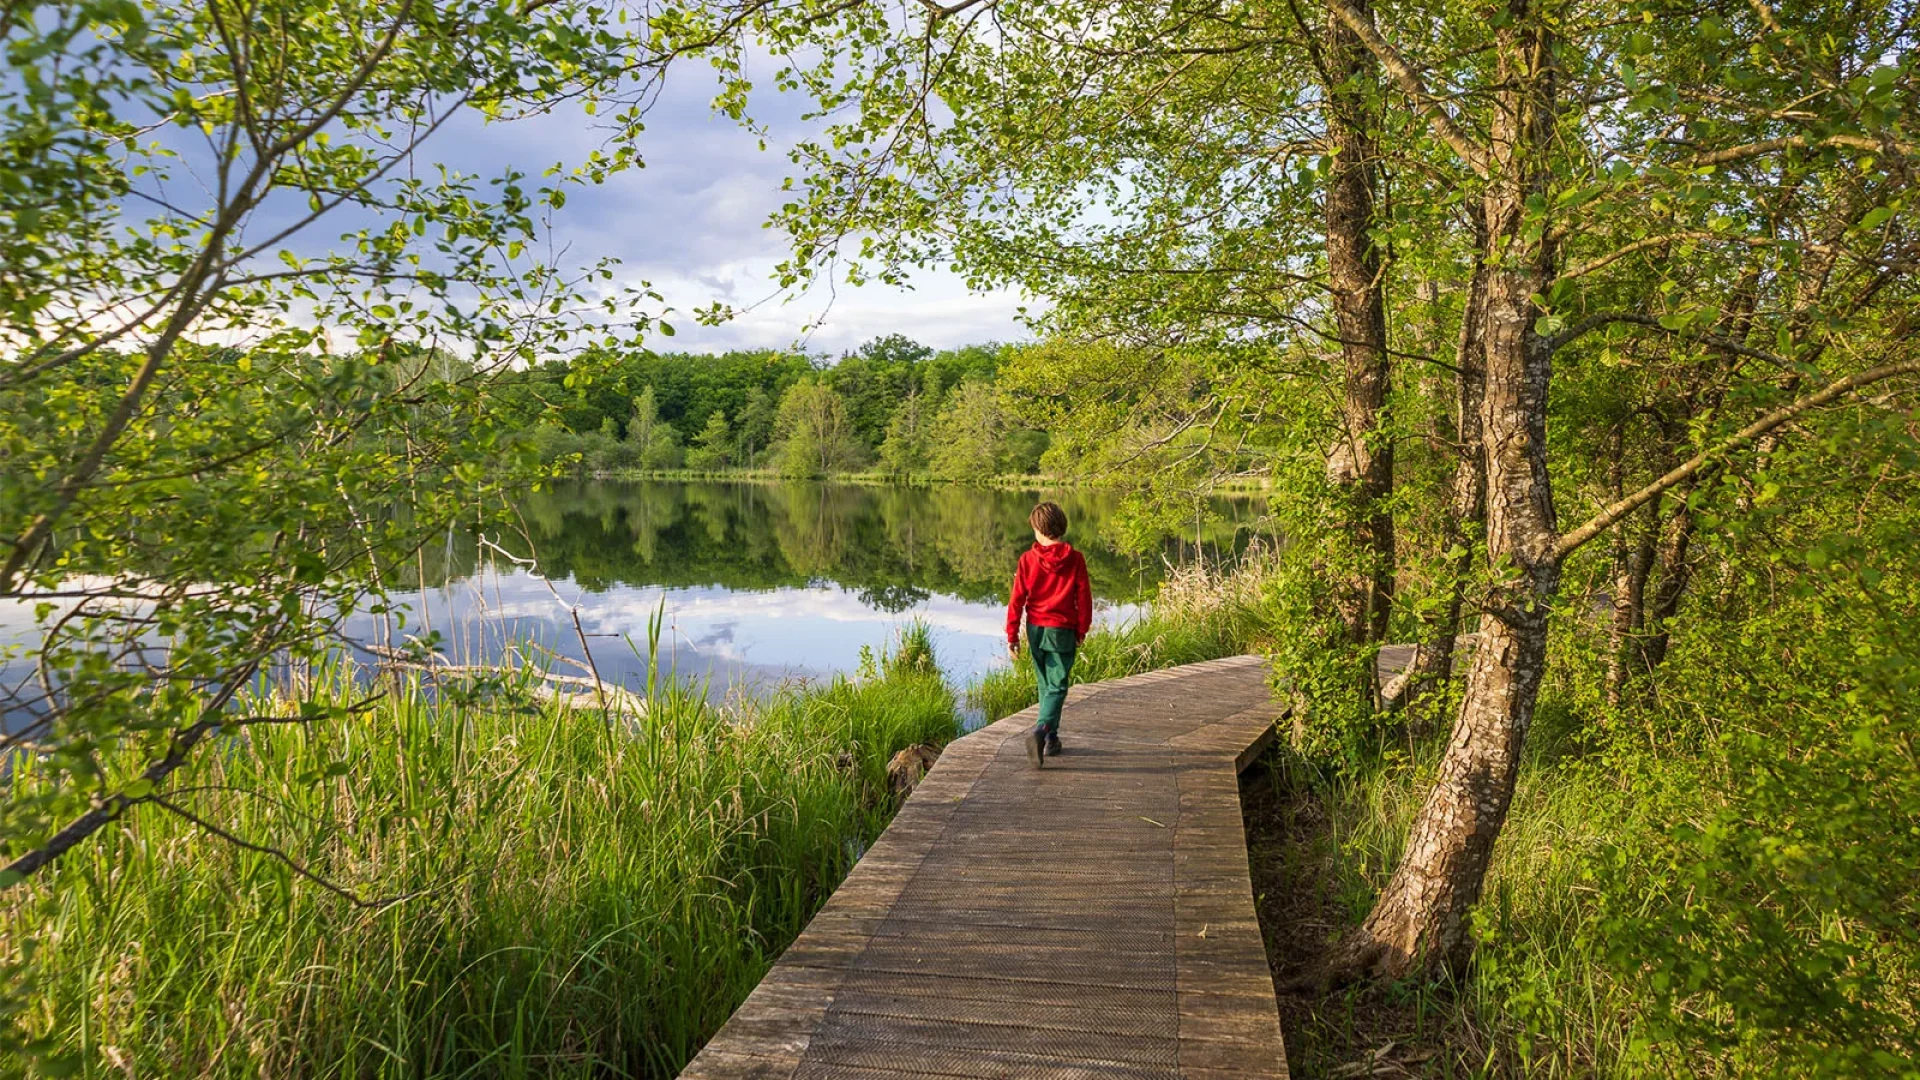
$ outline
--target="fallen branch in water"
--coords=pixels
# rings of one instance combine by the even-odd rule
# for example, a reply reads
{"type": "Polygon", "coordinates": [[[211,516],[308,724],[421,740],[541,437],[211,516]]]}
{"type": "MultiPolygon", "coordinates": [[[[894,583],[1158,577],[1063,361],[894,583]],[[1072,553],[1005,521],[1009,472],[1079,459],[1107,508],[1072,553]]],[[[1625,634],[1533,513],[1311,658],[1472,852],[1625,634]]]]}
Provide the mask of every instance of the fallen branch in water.
{"type": "Polygon", "coordinates": [[[375,645],[362,645],[363,649],[378,658],[378,666],[384,670],[418,672],[434,676],[477,677],[528,677],[547,684],[533,689],[537,698],[577,709],[599,709],[631,715],[646,715],[647,705],[644,696],[595,678],[560,674],[530,665],[492,665],[452,664],[430,654],[432,660],[424,661],[406,651],[375,645]],[[582,691],[567,691],[561,687],[580,687],[582,691]]]}

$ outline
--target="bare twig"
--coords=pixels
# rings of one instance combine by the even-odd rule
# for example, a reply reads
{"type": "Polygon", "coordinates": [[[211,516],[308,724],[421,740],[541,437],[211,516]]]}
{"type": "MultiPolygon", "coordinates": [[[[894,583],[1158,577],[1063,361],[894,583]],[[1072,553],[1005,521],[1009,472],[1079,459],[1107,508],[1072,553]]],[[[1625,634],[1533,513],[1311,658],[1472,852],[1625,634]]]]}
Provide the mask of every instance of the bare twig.
{"type": "Polygon", "coordinates": [[[212,835],[234,846],[268,856],[281,863],[298,875],[360,908],[383,909],[420,895],[419,890],[390,898],[368,899],[314,872],[284,852],[271,846],[246,840],[159,795],[151,795],[140,801],[150,802],[186,820],[212,835]]]}

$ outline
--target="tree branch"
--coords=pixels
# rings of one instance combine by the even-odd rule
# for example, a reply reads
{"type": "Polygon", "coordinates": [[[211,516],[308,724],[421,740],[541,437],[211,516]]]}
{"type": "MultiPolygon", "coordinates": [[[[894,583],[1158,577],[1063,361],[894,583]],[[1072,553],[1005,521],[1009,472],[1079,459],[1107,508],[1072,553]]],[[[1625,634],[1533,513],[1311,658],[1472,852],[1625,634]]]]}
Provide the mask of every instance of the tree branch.
{"type": "Polygon", "coordinates": [[[1584,318],[1546,341],[1549,351],[1556,351],[1594,329],[1614,323],[1626,323],[1649,328],[1721,349],[1733,354],[1762,361],[1783,370],[1794,370],[1794,365],[1789,360],[1773,353],[1751,347],[1723,336],[1687,330],[1674,330],[1662,325],[1655,317],[1623,312],[1600,312],[1584,318]]]}
{"type": "MultiPolygon", "coordinates": [[[[52,836],[47,842],[0,869],[0,893],[30,876],[91,835],[120,817],[143,798],[116,792],[100,799],[93,809],[77,818],[52,836]]],[[[257,667],[257,662],[245,666],[204,709],[200,720],[173,733],[167,753],[143,771],[138,779],[156,786],[187,762],[191,750],[209,734],[223,725],[219,713],[257,667]]]]}
{"type": "Polygon", "coordinates": [[[1758,141],[1695,155],[1691,158],[1673,163],[1671,168],[1690,169],[1729,164],[1792,149],[1846,148],[1881,153],[1892,150],[1906,156],[1913,156],[1917,149],[1914,144],[1891,139],[1883,140],[1854,135],[1835,135],[1820,139],[1798,135],[1758,141]]]}
{"type": "Polygon", "coordinates": [[[960,0],[948,5],[943,5],[931,0],[920,0],[922,7],[926,9],[930,16],[930,22],[937,23],[942,20],[962,13],[988,0],[960,0]]]}
{"type": "Polygon", "coordinates": [[[1458,126],[1454,119],[1428,88],[1419,73],[1413,69],[1393,45],[1381,35],[1371,20],[1355,10],[1347,0],[1328,0],[1328,8],[1354,32],[1378,59],[1427,120],[1434,133],[1451,147],[1476,175],[1484,179],[1490,176],[1491,169],[1486,151],[1458,126]]]}
{"type": "Polygon", "coordinates": [[[420,894],[416,892],[395,897],[373,900],[363,898],[354,892],[319,875],[279,849],[246,840],[160,796],[152,795],[146,800],[184,819],[221,840],[240,848],[268,856],[286,866],[294,873],[343,898],[355,907],[382,909],[420,894]]]}
{"type": "Polygon", "coordinates": [[[1770,413],[1678,466],[1644,488],[1611,504],[1591,520],[1561,537],[1553,552],[1556,561],[1565,559],[1568,555],[1653,499],[1714,463],[1723,456],[1792,420],[1803,413],[1831,402],[1859,388],[1902,375],[1920,373],[1920,360],[1908,360],[1880,366],[1837,380],[1818,391],[1770,413]]]}

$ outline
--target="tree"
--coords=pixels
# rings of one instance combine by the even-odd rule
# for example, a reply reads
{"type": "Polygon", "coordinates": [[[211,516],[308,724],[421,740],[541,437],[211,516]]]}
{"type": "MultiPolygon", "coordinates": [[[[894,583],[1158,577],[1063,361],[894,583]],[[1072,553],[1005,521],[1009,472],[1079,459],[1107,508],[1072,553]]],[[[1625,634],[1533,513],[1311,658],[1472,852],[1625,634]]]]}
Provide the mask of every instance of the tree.
{"type": "Polygon", "coordinates": [[[755,386],[748,392],[744,405],[738,415],[739,460],[743,464],[753,464],[772,441],[777,417],[775,399],[763,387],[755,386]]]}
{"type": "Polygon", "coordinates": [[[997,389],[988,382],[973,381],[960,384],[948,397],[933,424],[930,463],[933,474],[943,480],[983,484],[1002,471],[1003,447],[1007,425],[997,389]]]}
{"type": "MultiPolygon", "coordinates": [[[[1553,554],[1556,531],[1546,453],[1547,392],[1551,352],[1537,332],[1530,305],[1550,284],[1556,264],[1552,242],[1527,217],[1550,194],[1550,147],[1559,88],[1551,30],[1540,12],[1522,3],[1492,35],[1499,90],[1487,149],[1463,149],[1468,164],[1487,181],[1484,209],[1489,257],[1484,297],[1485,373],[1482,410],[1488,487],[1487,548],[1490,558],[1515,570],[1489,592],[1464,700],[1455,726],[1457,750],[1450,750],[1412,828],[1406,853],[1351,947],[1353,965],[1399,976],[1419,964],[1455,963],[1470,942],[1466,916],[1476,901],[1511,798],[1521,749],[1545,670],[1548,612],[1559,586],[1559,561],[1553,554]]],[[[1336,15],[1360,36],[1378,40],[1369,12],[1335,0],[1336,15]]]]}
{"type": "MultiPolygon", "coordinates": [[[[1366,556],[1338,596],[1349,640],[1357,645],[1384,642],[1388,629],[1396,571],[1394,523],[1388,508],[1394,481],[1394,445],[1383,420],[1392,382],[1388,348],[1383,261],[1374,237],[1380,165],[1375,139],[1381,123],[1378,62],[1338,15],[1326,14],[1323,87],[1330,168],[1323,203],[1329,298],[1343,361],[1343,393],[1340,425],[1326,464],[1348,518],[1345,524],[1366,556]]],[[[1371,693],[1373,664],[1363,663],[1362,693],[1371,693]]],[[[1356,10],[1366,12],[1369,0],[1355,0],[1356,10]]]]}
{"type": "Polygon", "coordinates": [[[630,447],[640,468],[653,470],[670,469],[678,466],[680,457],[679,435],[672,425],[661,419],[656,403],[654,388],[649,384],[634,401],[634,412],[628,420],[623,441],[630,447]]]}
{"type": "Polygon", "coordinates": [[[886,436],[880,447],[880,459],[887,471],[897,476],[910,476],[927,471],[930,457],[932,419],[922,405],[923,397],[915,392],[901,402],[888,423],[886,436]]]}
{"type": "Polygon", "coordinates": [[[994,379],[999,371],[1005,350],[1002,346],[988,344],[963,346],[957,349],[940,351],[921,361],[919,391],[932,400],[937,400],[961,382],[971,379],[994,379]]]}
{"type": "Polygon", "coordinates": [[[1473,575],[1485,520],[1486,477],[1481,414],[1484,390],[1484,296],[1486,267],[1482,255],[1486,241],[1482,214],[1469,207],[1468,212],[1473,228],[1469,241],[1475,254],[1462,299],[1460,325],[1453,354],[1453,400],[1435,405],[1441,415],[1434,435],[1445,447],[1451,475],[1446,482],[1448,500],[1441,518],[1437,544],[1442,565],[1435,593],[1420,621],[1415,651],[1409,669],[1404,704],[1419,731],[1438,727],[1446,702],[1446,691],[1452,682],[1468,584],[1473,575]]]}
{"type": "Polygon", "coordinates": [[[886,437],[889,419],[902,402],[920,390],[921,380],[920,366],[934,351],[902,335],[894,334],[868,342],[826,370],[829,383],[843,399],[855,437],[869,450],[876,450],[886,437]]]}
{"type": "Polygon", "coordinates": [[[686,455],[686,463],[689,468],[699,470],[712,470],[725,468],[731,462],[735,449],[735,441],[732,429],[724,412],[716,410],[709,417],[705,426],[695,438],[686,455]]]}
{"type": "MultiPolygon", "coordinates": [[[[264,670],[305,670],[333,656],[338,620],[384,592],[427,540],[505,520],[505,495],[536,479],[538,447],[517,442],[487,398],[503,370],[545,348],[630,344],[649,324],[646,294],[605,287],[608,266],[560,267],[534,261],[574,184],[597,183],[632,165],[644,107],[669,55],[573,1],[521,4],[509,18],[492,3],[209,2],[190,4],[15,4],[0,20],[8,67],[0,119],[0,240],[8,269],[0,288],[0,598],[39,609],[41,682],[0,702],[35,718],[0,737],[0,756],[39,748],[31,783],[15,783],[0,811],[0,889],[11,888],[130,812],[193,814],[194,793],[173,790],[173,775],[212,742],[243,751],[248,724],[337,721],[340,710],[296,699],[281,710],[244,706],[245,691],[264,670]],[[499,122],[592,100],[619,145],[541,183],[508,168],[492,179],[408,165],[447,122],[499,122]]],[[[403,644],[388,622],[379,644],[403,644]]]]}
{"type": "Polygon", "coordinates": [[[780,400],[774,427],[776,467],[783,476],[799,478],[826,476],[855,467],[861,460],[860,448],[853,435],[841,397],[819,379],[807,379],[793,385],[780,400]]]}
{"type": "Polygon", "coordinates": [[[591,473],[604,473],[641,467],[641,446],[621,437],[618,423],[610,416],[604,419],[598,431],[585,433],[576,439],[576,444],[583,452],[583,463],[591,473]]]}

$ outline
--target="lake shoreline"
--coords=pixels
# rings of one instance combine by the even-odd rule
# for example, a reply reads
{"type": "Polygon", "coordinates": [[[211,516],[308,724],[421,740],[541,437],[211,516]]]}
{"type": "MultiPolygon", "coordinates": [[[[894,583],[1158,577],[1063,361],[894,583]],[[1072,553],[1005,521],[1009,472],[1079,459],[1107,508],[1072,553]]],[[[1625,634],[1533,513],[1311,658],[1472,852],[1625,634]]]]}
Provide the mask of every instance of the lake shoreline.
{"type": "MultiPolygon", "coordinates": [[[[860,471],[807,476],[789,476],[773,468],[702,470],[681,468],[677,469],[647,469],[583,470],[573,478],[601,482],[637,482],[660,481],[695,482],[731,482],[761,484],[796,483],[822,483],[854,486],[922,488],[951,487],[1040,492],[1057,491],[1110,492],[1127,490],[1126,483],[1061,474],[1023,473],[999,474],[967,480],[954,480],[923,473],[901,475],[875,471],[860,471]]],[[[1222,495],[1258,495],[1274,490],[1270,477],[1238,477],[1215,482],[1207,493],[1222,495]]]]}

